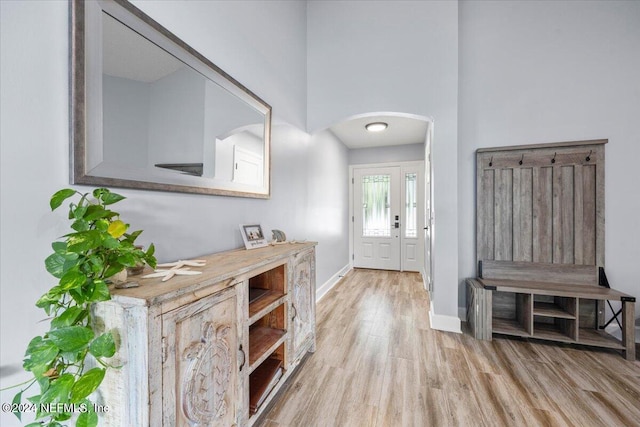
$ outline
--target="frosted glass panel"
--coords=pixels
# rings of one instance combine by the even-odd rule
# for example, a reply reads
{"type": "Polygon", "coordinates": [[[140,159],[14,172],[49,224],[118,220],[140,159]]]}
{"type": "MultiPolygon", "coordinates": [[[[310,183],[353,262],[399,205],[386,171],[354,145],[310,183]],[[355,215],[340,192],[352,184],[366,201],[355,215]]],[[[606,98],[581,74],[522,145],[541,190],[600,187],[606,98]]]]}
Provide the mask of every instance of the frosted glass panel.
{"type": "Polygon", "coordinates": [[[362,202],[363,208],[363,228],[362,233],[363,237],[390,237],[391,232],[390,203],[390,189],[391,175],[367,175],[362,178],[363,192],[363,198],[362,202]]]}
{"type": "Polygon", "coordinates": [[[405,237],[410,238],[417,238],[417,176],[415,173],[405,174],[405,186],[406,190],[405,199],[405,216],[406,220],[405,229],[405,237]]]}

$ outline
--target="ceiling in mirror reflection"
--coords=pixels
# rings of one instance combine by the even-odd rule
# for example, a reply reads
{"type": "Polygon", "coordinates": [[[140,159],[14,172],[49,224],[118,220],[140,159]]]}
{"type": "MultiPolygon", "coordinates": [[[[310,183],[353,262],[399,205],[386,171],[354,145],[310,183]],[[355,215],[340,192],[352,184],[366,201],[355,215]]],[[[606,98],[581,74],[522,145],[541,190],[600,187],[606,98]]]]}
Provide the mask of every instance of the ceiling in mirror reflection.
{"type": "Polygon", "coordinates": [[[150,83],[175,72],[186,65],[176,58],[106,13],[102,13],[103,35],[103,72],[107,75],[143,82],[150,83]]]}

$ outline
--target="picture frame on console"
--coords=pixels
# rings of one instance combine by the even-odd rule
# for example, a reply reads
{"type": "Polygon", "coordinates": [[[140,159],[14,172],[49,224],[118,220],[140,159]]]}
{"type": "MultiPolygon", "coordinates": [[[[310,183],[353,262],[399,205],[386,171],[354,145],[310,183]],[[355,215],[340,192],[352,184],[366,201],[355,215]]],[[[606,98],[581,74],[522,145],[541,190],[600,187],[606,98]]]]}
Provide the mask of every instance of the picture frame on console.
{"type": "Polygon", "coordinates": [[[267,246],[268,244],[261,226],[260,224],[241,224],[240,227],[241,234],[246,248],[248,250],[267,246]]]}

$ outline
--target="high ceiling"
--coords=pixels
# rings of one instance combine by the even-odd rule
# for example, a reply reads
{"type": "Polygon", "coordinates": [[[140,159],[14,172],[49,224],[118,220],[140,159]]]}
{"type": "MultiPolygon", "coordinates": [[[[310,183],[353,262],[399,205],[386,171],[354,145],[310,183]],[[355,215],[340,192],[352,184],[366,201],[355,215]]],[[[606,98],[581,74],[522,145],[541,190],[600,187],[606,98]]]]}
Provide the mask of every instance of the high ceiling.
{"type": "Polygon", "coordinates": [[[329,128],[347,147],[351,149],[412,144],[419,143],[424,143],[427,129],[427,122],[421,119],[390,113],[382,113],[380,114],[359,116],[334,125],[329,128]],[[373,122],[384,122],[389,125],[384,131],[378,132],[371,132],[366,130],[365,125],[373,122]]]}

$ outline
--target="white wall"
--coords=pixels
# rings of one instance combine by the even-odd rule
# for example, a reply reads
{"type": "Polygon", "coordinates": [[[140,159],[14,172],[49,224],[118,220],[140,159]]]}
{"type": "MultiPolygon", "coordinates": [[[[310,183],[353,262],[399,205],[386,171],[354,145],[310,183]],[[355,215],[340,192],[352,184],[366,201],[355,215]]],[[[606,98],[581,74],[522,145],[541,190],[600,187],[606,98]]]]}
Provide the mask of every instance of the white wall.
{"type": "MultiPolygon", "coordinates": [[[[461,290],[464,278],[475,274],[474,171],[474,151],[483,147],[607,138],[606,153],[606,271],[612,286],[640,297],[639,241],[640,183],[640,135],[638,128],[640,109],[640,2],[591,1],[523,2],[464,1],[460,7],[460,76],[459,153],[460,257],[459,274],[461,290]]],[[[461,291],[460,306],[465,305],[461,291]]]]}
{"type": "Polygon", "coordinates": [[[435,123],[433,158],[436,190],[433,196],[437,234],[435,244],[434,311],[441,315],[458,317],[457,259],[458,255],[457,184],[457,112],[458,34],[458,4],[454,1],[428,1],[423,2],[403,1],[312,1],[307,4],[308,46],[307,60],[308,78],[307,89],[308,130],[313,131],[325,128],[354,115],[376,111],[389,111],[414,114],[433,118],[435,123]]]}
{"type": "Polygon", "coordinates": [[[349,165],[362,164],[369,164],[391,162],[413,161],[420,160],[424,160],[425,152],[424,143],[412,144],[383,147],[349,149],[349,165]]]}
{"type": "MultiPolygon", "coordinates": [[[[303,130],[306,118],[306,7],[304,3],[283,1],[271,2],[186,2],[159,1],[135,3],[165,26],[270,103],[274,113],[272,144],[272,199],[261,200],[128,190],[116,190],[129,198],[116,206],[133,229],[144,229],[140,243],[155,242],[160,261],[186,258],[242,246],[238,223],[260,221],[266,230],[279,227],[294,239],[319,239],[317,278],[318,287],[347,262],[348,241],[336,237],[348,214],[345,185],[340,177],[347,174],[347,149],[324,138],[313,139],[303,130]],[[333,231],[319,232],[309,220],[310,216],[322,219],[323,226],[331,227],[333,231]],[[318,183],[333,196],[318,193],[318,183]]],[[[0,69],[1,81],[1,166],[0,340],[1,388],[27,378],[21,371],[21,360],[28,341],[35,335],[46,331],[46,322],[38,323],[45,315],[33,304],[55,281],[45,270],[43,261],[50,252],[50,243],[68,231],[66,216],[62,211],[51,213],[48,206],[49,195],[68,185],[69,167],[68,100],[68,1],[0,1],[1,31],[0,69]]],[[[2,413],[0,423],[4,426],[18,425],[13,414],[2,413]]],[[[1,402],[10,402],[14,392],[1,393],[1,402]]],[[[88,191],[89,187],[76,187],[88,191]]]]}
{"type": "Polygon", "coordinates": [[[126,164],[132,166],[142,168],[146,167],[149,135],[149,122],[150,88],[149,84],[132,80],[104,75],[103,80],[103,138],[110,143],[104,145],[103,159],[105,162],[126,164]]]}
{"type": "MultiPolygon", "coordinates": [[[[11,2],[1,1],[0,9],[0,237],[0,388],[27,378],[23,375],[6,376],[22,370],[21,361],[26,347],[32,336],[43,333],[48,329],[46,323],[38,323],[46,314],[35,306],[35,301],[53,284],[44,267],[44,260],[51,252],[50,241],[66,233],[61,215],[50,215],[47,200],[56,189],[68,182],[68,131],[67,4],[62,2],[11,2]]],[[[3,411],[0,415],[0,425],[18,425],[16,417],[3,411]]],[[[0,393],[1,403],[10,402],[15,391],[0,393]]]]}
{"type": "MultiPolygon", "coordinates": [[[[307,221],[310,229],[309,240],[322,240],[326,244],[317,247],[317,270],[336,273],[345,268],[349,263],[349,249],[348,245],[349,221],[348,213],[349,193],[348,151],[345,145],[329,131],[324,131],[314,134],[311,138],[311,145],[309,155],[308,169],[310,177],[307,185],[308,203],[307,221]],[[321,172],[328,169],[333,170],[331,174],[321,172]],[[347,245],[342,244],[346,241],[347,245]]],[[[318,281],[319,288],[326,280],[318,281]]]]}
{"type": "Polygon", "coordinates": [[[205,93],[206,81],[204,77],[190,68],[184,67],[162,78],[150,83],[150,100],[148,108],[148,166],[152,167],[158,163],[194,163],[203,162],[203,141],[205,141],[205,93]]]}

